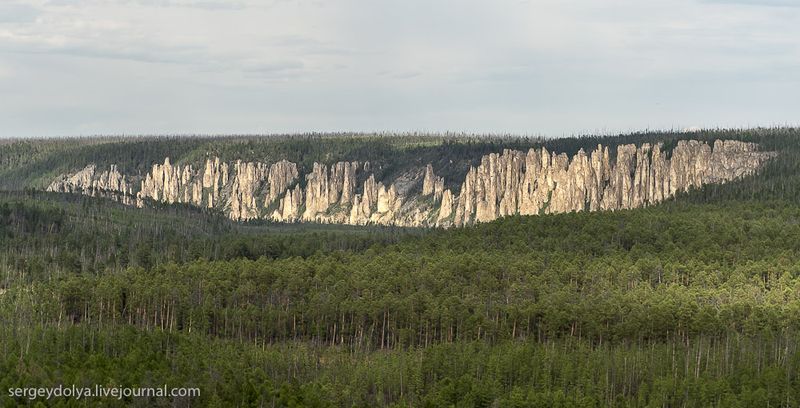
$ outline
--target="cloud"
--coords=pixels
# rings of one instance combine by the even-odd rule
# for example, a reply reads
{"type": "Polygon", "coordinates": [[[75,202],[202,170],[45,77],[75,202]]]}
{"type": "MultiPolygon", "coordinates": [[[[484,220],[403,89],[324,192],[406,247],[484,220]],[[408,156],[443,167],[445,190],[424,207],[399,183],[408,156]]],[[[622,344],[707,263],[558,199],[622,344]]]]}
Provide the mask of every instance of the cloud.
{"type": "Polygon", "coordinates": [[[196,45],[170,45],[153,43],[140,39],[136,41],[112,36],[106,41],[96,41],[79,36],[71,37],[44,34],[33,32],[7,32],[0,31],[0,52],[24,54],[34,54],[50,56],[55,56],[59,55],[72,57],[123,60],[147,63],[191,64],[200,61],[206,63],[210,62],[203,46],[196,45]]]}
{"type": "Polygon", "coordinates": [[[272,73],[277,72],[282,72],[300,69],[304,68],[304,64],[300,61],[281,61],[283,62],[263,63],[252,66],[246,68],[247,71],[252,72],[272,73]]]}
{"type": "Polygon", "coordinates": [[[304,54],[327,55],[338,55],[347,56],[357,54],[362,54],[365,52],[349,48],[338,46],[326,41],[322,41],[312,37],[293,34],[295,35],[280,35],[272,37],[266,41],[267,45],[286,49],[290,49],[295,52],[300,52],[304,54]]]}
{"type": "Polygon", "coordinates": [[[111,48],[87,46],[66,46],[64,47],[51,47],[31,48],[15,51],[22,53],[34,53],[48,55],[62,55],[87,58],[95,58],[132,61],[147,63],[157,63],[188,64],[199,59],[195,56],[203,54],[196,52],[199,50],[189,47],[177,47],[141,48],[137,47],[111,48]]]}
{"type": "Polygon", "coordinates": [[[722,4],[741,5],[756,6],[779,7],[800,7],[800,0],[699,0],[703,3],[713,3],[722,4]]]}
{"type": "Polygon", "coordinates": [[[148,6],[169,7],[182,7],[206,9],[210,10],[243,9],[247,7],[247,2],[236,0],[120,0],[131,4],[135,4],[148,6]]]}
{"type": "Polygon", "coordinates": [[[0,3],[0,24],[5,23],[27,23],[35,21],[38,16],[41,15],[41,10],[28,4],[10,2],[8,3],[0,3]]]}
{"type": "MultiPolygon", "coordinates": [[[[277,34],[258,32],[261,24],[291,28],[293,23],[280,21],[280,15],[270,19],[270,14],[250,15],[239,10],[250,5],[246,2],[234,0],[120,0],[101,1],[82,0],[50,0],[37,24],[24,24],[6,28],[0,27],[0,52],[129,61],[140,63],[177,64],[191,66],[199,72],[237,71],[248,74],[269,75],[299,75],[306,67],[305,57],[310,57],[318,67],[324,59],[355,54],[328,41],[320,41],[308,35],[295,33],[277,34]],[[223,13],[209,13],[208,9],[221,9],[235,11],[229,18],[223,13]],[[227,18],[225,29],[219,22],[227,18]]],[[[333,70],[342,66],[337,61],[327,65],[333,70]]]]}
{"type": "Polygon", "coordinates": [[[796,2],[785,0],[604,0],[542,0],[522,2],[518,0],[407,0],[403,2],[287,0],[0,0],[0,41],[0,59],[8,74],[0,79],[0,134],[153,133],[407,129],[463,130],[560,134],[589,129],[739,125],[741,120],[764,125],[793,118],[800,107],[800,49],[796,2]]]}
{"type": "Polygon", "coordinates": [[[247,76],[260,78],[268,80],[275,80],[286,81],[292,78],[297,78],[301,76],[305,73],[305,64],[301,61],[278,61],[276,62],[271,62],[251,63],[241,69],[247,76]]]}
{"type": "Polygon", "coordinates": [[[95,0],[50,0],[46,4],[52,6],[85,6],[88,4],[112,4],[134,6],[165,7],[194,8],[212,10],[237,10],[247,8],[248,2],[241,0],[111,0],[103,2],[99,2],[95,0]]]}

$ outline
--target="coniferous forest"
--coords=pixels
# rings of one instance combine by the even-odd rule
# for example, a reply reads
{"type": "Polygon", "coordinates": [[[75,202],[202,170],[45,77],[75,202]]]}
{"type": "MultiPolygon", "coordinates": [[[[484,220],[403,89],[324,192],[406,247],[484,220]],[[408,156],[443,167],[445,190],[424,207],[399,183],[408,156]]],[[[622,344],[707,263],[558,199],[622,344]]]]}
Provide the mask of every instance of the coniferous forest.
{"type": "Polygon", "coordinates": [[[649,132],[617,136],[550,139],[448,135],[307,135],[286,137],[81,139],[4,141],[0,146],[0,373],[0,406],[283,407],[602,407],[800,407],[800,128],[684,132],[649,132]],[[744,140],[778,154],[757,173],[728,183],[702,186],[656,205],[630,210],[513,216],[461,228],[412,228],[301,223],[233,222],[216,212],[183,205],[126,206],[108,199],[42,191],[48,179],[77,165],[117,163],[128,172],[143,171],[166,154],[188,163],[210,152],[229,158],[289,158],[306,167],[315,161],[374,159],[388,179],[409,163],[438,162],[448,183],[488,152],[541,146],[570,154],[600,144],[663,142],[665,146],[685,138],[744,140]],[[33,401],[8,396],[8,388],[58,385],[197,386],[200,397],[33,401]]]}

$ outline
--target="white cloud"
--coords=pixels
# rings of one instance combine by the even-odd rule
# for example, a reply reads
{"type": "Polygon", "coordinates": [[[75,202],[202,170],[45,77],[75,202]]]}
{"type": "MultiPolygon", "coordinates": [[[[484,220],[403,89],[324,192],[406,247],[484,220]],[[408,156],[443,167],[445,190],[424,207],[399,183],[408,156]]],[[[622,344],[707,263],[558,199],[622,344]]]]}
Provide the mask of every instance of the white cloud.
{"type": "Polygon", "coordinates": [[[800,7],[800,1],[796,0],[702,0],[703,2],[710,3],[728,4],[735,5],[765,6],[770,7],[800,7]]]}
{"type": "Polygon", "coordinates": [[[247,2],[243,0],[48,0],[45,4],[51,6],[79,6],[105,4],[113,3],[123,5],[162,7],[177,7],[198,8],[214,10],[235,9],[241,9],[247,7],[247,2]]]}
{"type": "MultiPolygon", "coordinates": [[[[789,96],[800,91],[799,9],[791,7],[753,7],[748,0],[611,0],[600,2],[588,0],[451,0],[408,0],[404,2],[284,0],[28,0],[0,4],[0,58],[15,78],[0,75],[0,136],[35,134],[201,132],[406,129],[476,130],[558,134],[597,128],[614,129],[711,125],[767,124],[792,120],[800,102],[789,96]]],[[[791,6],[789,0],[766,0],[774,5],[791,6]]]]}
{"type": "Polygon", "coordinates": [[[14,2],[12,1],[8,1],[0,4],[0,24],[9,23],[26,23],[34,21],[41,13],[39,9],[28,4],[14,2]]]}

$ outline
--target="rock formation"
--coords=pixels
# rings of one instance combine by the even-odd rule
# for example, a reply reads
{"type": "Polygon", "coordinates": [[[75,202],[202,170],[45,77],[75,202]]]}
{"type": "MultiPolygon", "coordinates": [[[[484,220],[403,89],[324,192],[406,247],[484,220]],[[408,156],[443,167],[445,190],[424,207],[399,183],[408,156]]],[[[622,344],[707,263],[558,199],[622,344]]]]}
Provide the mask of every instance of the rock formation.
{"type": "Polygon", "coordinates": [[[209,157],[196,169],[191,164],[173,165],[168,157],[153,166],[144,176],[124,175],[114,165],[99,173],[93,163],[74,173],[59,176],[46,188],[51,191],[109,197],[130,205],[144,206],[149,200],[167,203],[184,203],[221,210],[233,220],[267,219],[280,222],[310,222],[415,226],[459,226],[488,221],[509,215],[628,209],[657,203],[678,193],[710,183],[723,183],[753,173],[774,153],[758,151],[752,143],[717,140],[712,144],[692,140],[678,142],[669,155],[661,144],[619,145],[614,156],[608,147],[599,145],[588,153],[581,150],[571,157],[541,148],[525,152],[512,150],[484,155],[478,165],[468,170],[457,193],[445,187],[445,179],[435,175],[433,166],[429,164],[423,169],[412,169],[387,184],[376,179],[368,162],[338,162],[329,166],[316,162],[302,179],[297,164],[284,160],[273,163],[235,161],[228,164],[217,157],[209,157]]]}
{"type": "Polygon", "coordinates": [[[47,188],[48,191],[83,194],[95,197],[111,197],[117,199],[127,205],[132,205],[134,201],[131,185],[127,182],[126,177],[119,172],[116,165],[111,165],[109,170],[97,173],[95,164],[89,164],[83,169],[73,174],[67,175],[62,175],[53,180],[47,188]]]}
{"type": "Polygon", "coordinates": [[[444,179],[441,177],[437,177],[434,173],[432,165],[428,164],[426,167],[423,183],[422,194],[423,196],[427,196],[433,194],[434,201],[437,202],[441,199],[444,191],[444,179]]]}

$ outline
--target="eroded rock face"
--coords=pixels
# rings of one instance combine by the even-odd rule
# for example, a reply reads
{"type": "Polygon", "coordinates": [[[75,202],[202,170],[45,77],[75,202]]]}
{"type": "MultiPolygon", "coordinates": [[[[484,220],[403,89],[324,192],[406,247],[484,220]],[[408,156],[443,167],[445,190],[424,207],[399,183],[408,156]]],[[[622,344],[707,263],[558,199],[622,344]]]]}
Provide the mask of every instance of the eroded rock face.
{"type": "Polygon", "coordinates": [[[436,222],[437,225],[447,225],[451,222],[450,217],[453,212],[453,196],[450,190],[445,190],[442,195],[441,204],[437,217],[436,222]]]}
{"type": "Polygon", "coordinates": [[[271,216],[273,220],[281,222],[296,222],[301,216],[300,211],[303,204],[303,190],[298,184],[294,189],[287,192],[283,199],[280,200],[279,207],[275,210],[271,216]]]}
{"type": "Polygon", "coordinates": [[[247,220],[259,218],[259,207],[256,197],[258,192],[262,189],[264,184],[267,179],[269,171],[268,166],[262,163],[257,163],[236,161],[234,164],[233,183],[231,188],[229,214],[232,219],[241,220],[247,220]]]}
{"type": "Polygon", "coordinates": [[[299,176],[297,165],[286,160],[282,160],[276,163],[275,163],[270,166],[268,175],[269,193],[264,205],[268,206],[278,198],[299,176]]]}
{"type": "Polygon", "coordinates": [[[182,203],[219,209],[235,220],[268,219],[281,222],[316,222],[360,225],[371,224],[410,226],[458,226],[490,221],[508,215],[627,209],[655,204],[678,193],[709,183],[722,183],[753,173],[774,153],[756,151],[755,145],[738,141],[715,141],[713,145],[692,140],[678,142],[668,156],[661,144],[619,145],[613,157],[608,147],[599,145],[589,153],[581,150],[571,157],[541,148],[525,152],[509,150],[484,156],[479,165],[468,170],[457,194],[446,188],[444,179],[436,175],[431,164],[422,169],[411,169],[388,184],[376,180],[369,163],[339,162],[329,166],[317,162],[302,179],[297,164],[284,160],[271,164],[238,160],[228,164],[217,157],[207,157],[203,166],[196,169],[190,164],[174,166],[167,157],[163,163],[156,163],[144,176],[125,176],[114,165],[100,173],[93,163],[74,173],[59,176],[48,186],[47,190],[115,198],[125,204],[143,206],[149,200],[168,203],[182,203]]]}
{"type": "Polygon", "coordinates": [[[348,212],[353,202],[358,162],[339,162],[329,167],[322,164],[314,163],[312,172],[306,176],[305,209],[302,219],[306,221],[329,222],[346,223],[348,212]]]}
{"type": "Polygon", "coordinates": [[[427,196],[433,194],[434,201],[437,202],[441,200],[444,189],[444,179],[441,177],[437,177],[434,173],[432,165],[428,164],[426,167],[425,172],[423,183],[422,194],[423,196],[427,196]]]}
{"type": "Polygon", "coordinates": [[[95,197],[107,197],[116,199],[127,205],[131,205],[135,203],[131,186],[127,181],[126,176],[119,172],[116,165],[111,165],[109,169],[98,173],[94,164],[90,164],[83,169],[73,174],[60,176],[51,182],[51,184],[47,187],[47,191],[84,194],[95,197]]]}
{"type": "Polygon", "coordinates": [[[532,149],[526,154],[512,150],[486,156],[478,167],[468,173],[457,200],[454,224],[461,225],[486,221],[510,214],[556,213],[587,210],[610,210],[634,208],[657,203],[679,192],[708,183],[721,183],[752,173],[773,154],[756,151],[756,145],[735,141],[716,141],[713,148],[708,144],[696,141],[679,141],[669,160],[659,144],[622,145],[617,148],[616,160],[612,163],[608,148],[599,145],[588,155],[582,149],[570,159],[564,154],[549,153],[546,149],[532,149]]]}

